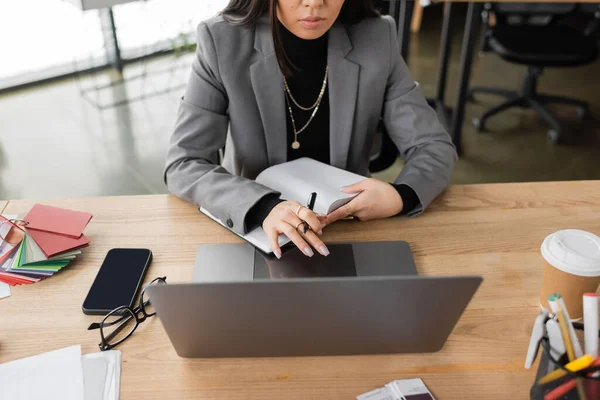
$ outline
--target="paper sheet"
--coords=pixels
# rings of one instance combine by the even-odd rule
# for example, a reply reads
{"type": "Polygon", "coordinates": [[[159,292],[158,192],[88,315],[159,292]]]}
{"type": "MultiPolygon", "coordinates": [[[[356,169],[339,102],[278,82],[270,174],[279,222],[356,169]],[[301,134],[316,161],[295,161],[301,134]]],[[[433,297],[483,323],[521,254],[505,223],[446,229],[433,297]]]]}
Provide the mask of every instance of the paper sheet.
{"type": "Polygon", "coordinates": [[[50,399],[73,400],[82,400],[84,396],[84,387],[81,357],[81,346],[77,345],[6,363],[0,365],[0,387],[2,391],[2,398],[14,400],[43,400],[50,399]]]}
{"type": "MultiPolygon", "coordinates": [[[[0,261],[4,255],[12,250],[13,246],[1,240],[0,241],[0,261]]],[[[0,225],[0,237],[5,237],[8,232],[12,229],[10,224],[5,222],[0,225]]],[[[3,217],[7,219],[16,219],[18,215],[8,214],[2,214],[3,217]]],[[[3,221],[0,219],[0,223],[3,221]]]]}
{"type": "Polygon", "coordinates": [[[318,192],[314,208],[314,212],[326,215],[350,201],[356,195],[349,195],[341,192],[341,188],[367,179],[366,177],[356,174],[307,158],[301,158],[296,160],[271,167],[261,172],[256,178],[256,182],[280,192],[282,199],[295,200],[305,204],[311,192],[318,192]]]}
{"type": "Polygon", "coordinates": [[[86,394],[85,400],[119,400],[121,352],[117,350],[109,350],[109,351],[87,354],[82,357],[82,362],[84,373],[85,388],[86,394]],[[95,392],[91,392],[93,387],[95,392]]]}
{"type": "Polygon", "coordinates": [[[27,232],[25,236],[26,252],[26,263],[31,263],[49,260],[71,260],[75,259],[77,255],[81,254],[81,250],[77,250],[59,255],[48,259],[44,254],[42,250],[27,232]]]}
{"type": "Polygon", "coordinates": [[[50,257],[62,255],[64,253],[69,252],[88,246],[90,241],[83,233],[79,239],[74,239],[69,237],[41,231],[32,230],[26,230],[30,236],[37,244],[43,252],[45,256],[50,257]]]}
{"type": "Polygon", "coordinates": [[[379,388],[363,394],[358,396],[357,395],[357,400],[396,400],[393,396],[393,395],[389,393],[388,389],[384,387],[385,388],[379,388]]]}
{"type": "Polygon", "coordinates": [[[11,284],[9,285],[30,283],[39,281],[39,277],[37,278],[29,276],[24,276],[21,274],[18,275],[10,272],[10,268],[13,264],[18,249],[14,248],[0,264],[0,281],[11,284]]]}
{"type": "Polygon", "coordinates": [[[2,399],[21,400],[55,399],[68,400],[119,400],[121,352],[116,350],[81,355],[81,347],[78,345],[6,363],[0,365],[0,394],[2,399]]]}
{"type": "Polygon", "coordinates": [[[2,299],[10,296],[11,294],[10,286],[6,283],[2,282],[0,282],[0,299],[2,299]]]}
{"type": "Polygon", "coordinates": [[[424,383],[420,378],[413,379],[397,380],[385,384],[385,386],[357,396],[356,400],[435,400],[433,396],[429,391],[424,383]]]}
{"type": "Polygon", "coordinates": [[[82,363],[84,382],[85,400],[105,400],[104,394],[105,386],[107,379],[108,361],[104,358],[91,358],[84,356],[82,358],[82,363]]]}
{"type": "Polygon", "coordinates": [[[29,222],[28,229],[33,229],[67,236],[76,239],[82,235],[85,228],[92,218],[92,214],[88,213],[60,208],[39,204],[35,204],[25,217],[24,219],[29,222]]]}

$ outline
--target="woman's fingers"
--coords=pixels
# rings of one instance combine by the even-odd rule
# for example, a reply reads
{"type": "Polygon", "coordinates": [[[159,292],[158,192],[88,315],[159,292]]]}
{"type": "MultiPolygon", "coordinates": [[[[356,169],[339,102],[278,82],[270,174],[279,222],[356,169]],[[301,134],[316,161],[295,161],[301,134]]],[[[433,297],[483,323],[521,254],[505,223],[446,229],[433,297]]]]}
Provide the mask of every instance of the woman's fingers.
{"type": "MultiPolygon", "coordinates": [[[[315,232],[309,229],[304,233],[304,221],[296,216],[296,214],[292,212],[293,213],[286,213],[283,217],[283,221],[291,226],[298,235],[303,239],[303,243],[307,242],[320,253],[325,256],[329,254],[329,251],[325,245],[321,240],[315,233],[315,232]]],[[[313,214],[314,218],[316,221],[320,230],[321,225],[316,215],[313,214]]],[[[300,250],[307,255],[309,255],[307,251],[302,247],[298,246],[300,250]]],[[[291,239],[296,243],[292,237],[288,236],[291,239]]]]}
{"type": "Polygon", "coordinates": [[[311,210],[305,207],[302,207],[299,212],[298,215],[301,220],[306,221],[312,231],[321,235],[322,231],[322,224],[316,214],[311,210]]]}
{"type": "Polygon", "coordinates": [[[355,215],[360,209],[360,204],[358,200],[360,196],[360,194],[348,203],[332,212],[328,215],[326,220],[324,222],[327,226],[341,219],[351,216],[355,215]]]}
{"type": "Polygon", "coordinates": [[[368,189],[370,185],[370,179],[366,179],[351,185],[341,188],[341,191],[347,194],[352,194],[359,193],[363,191],[368,189]]]}
{"type": "Polygon", "coordinates": [[[270,244],[273,252],[278,259],[282,258],[281,257],[281,249],[278,242],[279,232],[274,228],[272,228],[265,231],[269,239],[270,244]]]}
{"type": "Polygon", "coordinates": [[[267,217],[263,223],[263,228],[268,237],[273,252],[277,258],[281,258],[282,254],[278,241],[279,235],[284,234],[307,256],[312,257],[314,253],[311,246],[324,256],[330,255],[327,247],[319,237],[325,224],[327,216],[317,215],[311,210],[302,206],[297,202],[288,202],[286,201],[276,206],[267,217]]]}
{"type": "Polygon", "coordinates": [[[314,253],[311,248],[308,244],[302,237],[297,229],[293,226],[286,222],[282,221],[280,227],[281,232],[285,234],[306,256],[313,257],[314,253]]]}
{"type": "Polygon", "coordinates": [[[321,229],[324,229],[327,225],[327,215],[324,215],[318,214],[317,217],[318,218],[321,225],[321,229]]]}
{"type": "Polygon", "coordinates": [[[311,230],[306,231],[308,232],[302,234],[305,240],[309,242],[311,246],[317,250],[320,254],[324,256],[328,256],[330,253],[327,247],[324,242],[320,239],[316,233],[311,230]]]}

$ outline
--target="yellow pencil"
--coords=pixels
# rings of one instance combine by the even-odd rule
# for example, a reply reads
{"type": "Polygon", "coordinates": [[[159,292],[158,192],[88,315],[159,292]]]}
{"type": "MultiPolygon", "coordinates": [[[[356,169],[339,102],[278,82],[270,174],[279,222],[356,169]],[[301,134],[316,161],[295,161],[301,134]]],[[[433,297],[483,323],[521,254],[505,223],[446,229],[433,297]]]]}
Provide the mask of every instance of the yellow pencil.
{"type": "MultiPolygon", "coordinates": [[[[576,372],[589,367],[595,361],[591,355],[585,355],[565,365],[566,369],[572,372],[576,372]]],[[[568,373],[562,369],[556,369],[543,377],[539,379],[538,383],[543,384],[551,382],[564,376],[568,373]]]]}
{"type": "MultiPolygon", "coordinates": [[[[564,311],[560,308],[560,302],[558,306],[559,308],[557,315],[560,329],[564,340],[568,358],[571,362],[565,366],[568,370],[570,368],[566,367],[571,364],[576,362],[574,350],[567,322],[564,316],[564,311]]],[[[584,388],[583,383],[580,378],[575,378],[576,385],[580,400],[586,400],[586,397],[584,388]]],[[[589,355],[589,359],[584,362],[578,363],[577,366],[586,364],[584,363],[588,361],[590,363],[579,369],[587,368],[593,361],[593,357],[589,355]]],[[[559,376],[561,377],[567,374],[563,369],[558,369],[552,372],[560,372],[559,376]]],[[[580,360],[586,356],[577,359],[580,360]]],[[[577,370],[573,370],[573,372],[577,370]]],[[[550,379],[550,381],[554,379],[550,379]]]]}
{"type": "Polygon", "coordinates": [[[557,313],[558,320],[560,329],[562,334],[569,361],[573,361],[575,358],[573,346],[568,328],[565,320],[563,311],[560,308],[557,313]]]}

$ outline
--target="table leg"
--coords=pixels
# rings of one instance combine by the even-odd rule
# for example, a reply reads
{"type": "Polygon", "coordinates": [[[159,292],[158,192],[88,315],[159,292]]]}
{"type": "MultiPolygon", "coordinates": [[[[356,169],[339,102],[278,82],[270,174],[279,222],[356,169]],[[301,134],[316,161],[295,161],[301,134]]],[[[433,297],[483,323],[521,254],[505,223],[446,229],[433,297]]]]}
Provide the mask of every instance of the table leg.
{"type": "Polygon", "coordinates": [[[113,64],[114,68],[120,72],[123,71],[124,62],[121,56],[120,47],[116,31],[116,28],[113,11],[111,7],[99,10],[103,33],[103,37],[106,51],[109,62],[113,64]]]}
{"type": "Polygon", "coordinates": [[[462,154],[462,126],[464,119],[465,105],[466,101],[471,70],[476,37],[480,29],[478,29],[481,19],[481,14],[483,7],[483,3],[477,2],[469,2],[462,47],[459,74],[459,78],[455,108],[453,113],[450,134],[459,154],[462,154]]]}
{"type": "Polygon", "coordinates": [[[441,122],[446,129],[449,129],[451,122],[451,113],[449,108],[445,104],[445,95],[447,83],[447,78],[449,58],[451,50],[451,38],[452,34],[451,27],[451,2],[446,2],[444,5],[444,10],[441,34],[438,73],[436,93],[435,97],[432,99],[428,98],[427,101],[436,111],[441,122]]]}
{"type": "Polygon", "coordinates": [[[440,50],[436,96],[436,100],[439,101],[444,102],[448,68],[449,57],[451,50],[451,12],[452,2],[444,2],[444,8],[442,26],[442,33],[440,41],[440,50]]]}
{"type": "Polygon", "coordinates": [[[400,5],[398,21],[398,37],[400,45],[400,51],[401,55],[406,63],[408,64],[408,57],[410,37],[410,31],[412,16],[414,8],[414,0],[400,0],[400,5]]]}
{"type": "Polygon", "coordinates": [[[411,20],[411,33],[419,33],[422,22],[423,8],[420,3],[419,1],[414,1],[413,14],[413,16],[411,20]]]}

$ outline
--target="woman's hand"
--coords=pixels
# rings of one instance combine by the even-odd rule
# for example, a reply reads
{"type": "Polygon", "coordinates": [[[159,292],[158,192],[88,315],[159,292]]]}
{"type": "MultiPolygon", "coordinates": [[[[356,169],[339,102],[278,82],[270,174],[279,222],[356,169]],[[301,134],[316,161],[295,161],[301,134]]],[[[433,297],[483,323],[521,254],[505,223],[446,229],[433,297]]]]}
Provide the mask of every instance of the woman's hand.
{"type": "Polygon", "coordinates": [[[306,255],[310,257],[314,255],[311,246],[324,256],[329,255],[329,251],[317,234],[321,235],[323,226],[322,221],[326,217],[319,217],[314,212],[295,201],[284,201],[275,206],[264,221],[262,226],[270,241],[273,251],[277,258],[281,258],[281,250],[278,243],[278,238],[279,234],[283,233],[306,255]],[[304,221],[311,227],[304,234],[304,221]]]}
{"type": "Polygon", "coordinates": [[[402,211],[403,207],[403,201],[397,190],[391,185],[376,179],[370,178],[349,186],[342,188],[342,192],[349,194],[360,193],[348,203],[329,214],[323,222],[328,225],[338,220],[351,216],[356,217],[363,221],[377,219],[385,218],[396,215],[402,211]]]}

